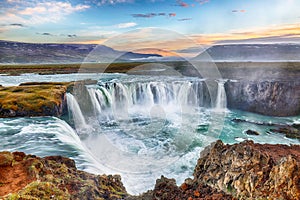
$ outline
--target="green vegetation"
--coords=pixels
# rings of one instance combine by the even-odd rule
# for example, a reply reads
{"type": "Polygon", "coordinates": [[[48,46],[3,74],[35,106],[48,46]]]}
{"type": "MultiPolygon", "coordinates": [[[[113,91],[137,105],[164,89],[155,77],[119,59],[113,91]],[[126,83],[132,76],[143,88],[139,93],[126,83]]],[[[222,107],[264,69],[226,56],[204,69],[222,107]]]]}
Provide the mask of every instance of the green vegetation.
{"type": "Polygon", "coordinates": [[[135,63],[114,63],[110,64],[102,63],[93,63],[79,64],[81,63],[75,64],[19,64],[15,65],[7,64],[0,64],[0,74],[17,75],[27,73],[50,74],[64,74],[81,72],[84,73],[100,72],[113,73],[125,73],[132,68],[146,63],[133,62],[135,63]]]}
{"type": "Polygon", "coordinates": [[[69,84],[69,82],[62,86],[62,83],[51,83],[53,84],[47,83],[49,84],[31,85],[26,85],[7,87],[0,87],[0,115],[5,116],[6,113],[14,113],[18,116],[23,114],[27,116],[32,116],[41,115],[43,116],[52,113],[57,113],[63,104],[64,96],[65,93],[69,84]]]}
{"type": "Polygon", "coordinates": [[[62,64],[26,64],[20,65],[4,64],[0,64],[0,74],[17,75],[25,73],[52,74],[59,74],[78,73],[76,72],[85,73],[126,73],[131,70],[137,71],[142,70],[146,70],[157,65],[167,66],[185,75],[197,74],[196,66],[202,70],[216,66],[217,66],[223,78],[254,78],[258,77],[271,78],[273,77],[278,78],[297,79],[300,72],[300,62],[249,62],[219,61],[192,61],[193,65],[191,63],[183,61],[169,61],[167,62],[134,62],[112,63],[110,64],[106,63],[62,64]],[[279,73],[281,77],[277,77],[279,73]]]}
{"type": "Polygon", "coordinates": [[[34,181],[18,192],[10,195],[5,199],[9,200],[26,199],[38,200],[41,199],[70,199],[70,195],[67,190],[65,191],[61,190],[58,186],[50,182],[46,182],[34,181]]]}

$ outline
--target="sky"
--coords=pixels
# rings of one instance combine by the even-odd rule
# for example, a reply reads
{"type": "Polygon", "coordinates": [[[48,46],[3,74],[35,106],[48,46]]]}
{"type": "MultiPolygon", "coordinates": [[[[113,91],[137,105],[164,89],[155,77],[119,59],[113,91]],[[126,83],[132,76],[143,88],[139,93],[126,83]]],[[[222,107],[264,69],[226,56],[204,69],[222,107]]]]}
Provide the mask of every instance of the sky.
{"type": "Polygon", "coordinates": [[[300,0],[170,0],[86,0],[12,0],[0,0],[0,40],[41,43],[86,43],[101,44],[114,38],[123,39],[123,41],[114,47],[120,49],[137,48],[132,46],[130,37],[126,37],[128,32],[134,32],[135,39],[139,38],[140,44],[152,43],[147,46],[179,51],[188,48],[194,48],[194,45],[184,45],[182,38],[187,37],[195,43],[206,46],[227,43],[270,43],[279,42],[283,43],[300,42],[300,0]],[[148,37],[154,37],[155,42],[150,41],[148,37]],[[157,28],[161,30],[153,31],[157,28]],[[150,29],[152,34],[148,34],[150,29]]]}

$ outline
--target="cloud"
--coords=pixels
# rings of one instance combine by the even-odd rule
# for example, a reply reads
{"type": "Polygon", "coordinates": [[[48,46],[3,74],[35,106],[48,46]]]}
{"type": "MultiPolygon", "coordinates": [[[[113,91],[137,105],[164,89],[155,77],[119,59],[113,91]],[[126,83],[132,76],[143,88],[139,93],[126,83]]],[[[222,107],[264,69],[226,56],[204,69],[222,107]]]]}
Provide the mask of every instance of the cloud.
{"type": "Polygon", "coordinates": [[[45,32],[41,33],[37,32],[36,34],[38,35],[47,36],[58,36],[53,34],[52,34],[48,32],[45,32]]]}
{"type": "Polygon", "coordinates": [[[56,36],[48,32],[40,33],[37,32],[36,34],[38,35],[47,36],[56,36]]]}
{"type": "Polygon", "coordinates": [[[189,4],[185,2],[184,2],[181,0],[177,0],[176,2],[176,6],[185,7],[189,7],[189,4]]]}
{"type": "Polygon", "coordinates": [[[197,2],[201,5],[205,4],[210,2],[210,0],[194,0],[197,2]]]}
{"type": "Polygon", "coordinates": [[[176,15],[176,13],[147,13],[145,14],[140,13],[136,14],[131,14],[132,17],[137,18],[152,18],[158,16],[164,16],[175,17],[176,15]]]}
{"type": "Polygon", "coordinates": [[[213,44],[235,43],[247,42],[251,41],[264,42],[288,42],[296,38],[300,38],[300,25],[296,23],[297,24],[290,24],[277,26],[273,26],[262,28],[257,28],[246,30],[240,30],[232,31],[228,33],[204,34],[193,35],[191,36],[194,40],[200,44],[209,45],[213,44]]]}
{"type": "Polygon", "coordinates": [[[146,14],[133,14],[130,16],[137,18],[151,18],[157,16],[157,14],[155,13],[150,13],[146,14]]]}
{"type": "Polygon", "coordinates": [[[26,27],[22,24],[20,23],[12,23],[8,25],[13,26],[22,27],[26,27]]]}
{"type": "Polygon", "coordinates": [[[76,12],[83,11],[91,7],[88,5],[79,4],[77,5],[73,5],[69,2],[49,1],[37,2],[39,1],[23,1],[9,0],[15,3],[12,7],[8,7],[2,8],[2,14],[0,17],[0,22],[8,24],[24,24],[29,25],[42,24],[52,22],[57,22],[61,20],[66,16],[76,12]]]}
{"type": "Polygon", "coordinates": [[[73,38],[77,38],[77,35],[75,34],[66,34],[68,35],[64,34],[58,34],[60,35],[50,33],[48,32],[38,33],[38,32],[35,34],[45,36],[58,37],[62,37],[73,38]]]}
{"type": "Polygon", "coordinates": [[[101,6],[109,4],[112,5],[122,3],[131,3],[135,1],[133,0],[87,0],[84,2],[88,2],[88,3],[96,5],[101,6]]]}
{"type": "Polygon", "coordinates": [[[72,38],[76,38],[78,36],[75,34],[68,34],[67,37],[72,38]]]}
{"type": "Polygon", "coordinates": [[[134,22],[129,22],[127,23],[121,23],[116,25],[117,27],[118,28],[123,29],[124,28],[128,28],[137,26],[138,25],[134,22]]]}
{"type": "Polygon", "coordinates": [[[182,19],[178,19],[178,21],[188,21],[193,19],[191,18],[180,18],[182,19]]]}
{"type": "Polygon", "coordinates": [[[232,10],[233,13],[239,13],[237,12],[245,13],[247,11],[243,9],[241,10],[232,10]]]}

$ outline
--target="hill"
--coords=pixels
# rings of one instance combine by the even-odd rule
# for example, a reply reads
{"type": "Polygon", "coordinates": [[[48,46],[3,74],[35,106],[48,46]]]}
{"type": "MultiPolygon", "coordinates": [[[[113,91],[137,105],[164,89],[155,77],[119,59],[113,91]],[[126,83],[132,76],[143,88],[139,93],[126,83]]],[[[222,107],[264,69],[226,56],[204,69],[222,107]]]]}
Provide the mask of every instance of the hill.
{"type": "Polygon", "coordinates": [[[0,63],[19,64],[23,64],[46,63],[50,64],[59,63],[80,63],[84,61],[91,62],[103,62],[120,61],[124,62],[133,60],[138,59],[157,57],[163,57],[158,54],[147,54],[130,52],[118,51],[104,45],[86,44],[67,44],[33,43],[27,43],[6,41],[0,40],[0,63]]]}
{"type": "MultiPolygon", "coordinates": [[[[222,61],[300,61],[300,44],[229,44],[227,45],[216,45],[209,48],[204,52],[208,53],[213,60],[222,61]]],[[[193,59],[198,60],[207,60],[207,56],[205,56],[205,53],[201,53],[193,59]]]]}

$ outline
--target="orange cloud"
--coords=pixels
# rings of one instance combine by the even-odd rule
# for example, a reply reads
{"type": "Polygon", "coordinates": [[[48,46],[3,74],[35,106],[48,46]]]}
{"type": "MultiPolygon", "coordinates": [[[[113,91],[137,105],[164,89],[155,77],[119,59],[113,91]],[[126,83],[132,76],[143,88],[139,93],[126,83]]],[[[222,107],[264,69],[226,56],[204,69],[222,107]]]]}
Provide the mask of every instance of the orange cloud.
{"type": "Polygon", "coordinates": [[[292,37],[300,37],[300,24],[288,24],[290,25],[275,26],[263,28],[259,28],[247,30],[240,30],[232,31],[228,33],[206,34],[192,35],[191,38],[193,38],[196,42],[201,44],[208,45],[216,43],[225,43],[229,41],[238,41],[255,39],[264,38],[281,37],[282,39],[292,37]]]}
{"type": "Polygon", "coordinates": [[[182,56],[196,56],[189,53],[185,53],[180,50],[204,46],[208,46],[216,44],[242,43],[257,42],[263,43],[264,42],[282,42],[289,41],[296,38],[300,39],[300,24],[288,24],[290,25],[275,26],[245,30],[234,30],[227,33],[205,34],[200,34],[185,36],[162,30],[143,29],[129,34],[123,35],[116,39],[109,40],[90,41],[86,41],[83,43],[95,43],[99,44],[101,43],[119,50],[135,51],[142,52],[148,52],[157,53],[166,56],[170,56],[176,54],[182,56]]]}
{"type": "Polygon", "coordinates": [[[177,6],[184,7],[189,7],[189,3],[188,5],[187,3],[180,0],[177,0],[177,6]]]}

